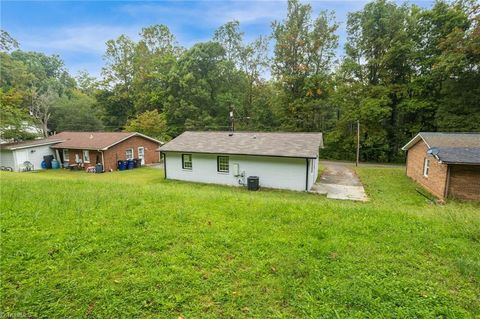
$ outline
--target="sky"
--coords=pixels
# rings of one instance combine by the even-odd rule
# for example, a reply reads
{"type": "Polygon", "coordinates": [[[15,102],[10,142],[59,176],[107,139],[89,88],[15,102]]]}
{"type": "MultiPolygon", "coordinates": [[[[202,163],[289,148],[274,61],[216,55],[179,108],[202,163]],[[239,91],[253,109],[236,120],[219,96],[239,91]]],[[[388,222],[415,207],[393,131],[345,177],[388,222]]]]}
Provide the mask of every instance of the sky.
{"type": "MultiPolygon", "coordinates": [[[[250,41],[260,35],[270,35],[272,21],[285,19],[286,13],[286,1],[217,1],[157,1],[153,2],[137,1],[1,1],[1,27],[20,43],[20,49],[27,51],[36,51],[48,54],[58,54],[64,61],[66,66],[72,75],[76,75],[78,71],[85,70],[97,77],[101,74],[106,41],[125,34],[135,40],[139,38],[138,34],[142,28],[156,24],[166,24],[182,46],[189,48],[196,43],[211,39],[215,30],[224,23],[234,20],[239,20],[241,29],[245,34],[245,40],[250,41]]],[[[368,1],[358,0],[347,0],[341,1],[326,0],[322,1],[310,1],[315,15],[322,10],[334,10],[339,24],[340,48],[344,45],[346,38],[346,21],[348,12],[361,10],[368,1]]],[[[430,6],[431,0],[417,0],[413,2],[422,6],[430,6]]],[[[339,49],[339,55],[343,50],[339,49]]]]}

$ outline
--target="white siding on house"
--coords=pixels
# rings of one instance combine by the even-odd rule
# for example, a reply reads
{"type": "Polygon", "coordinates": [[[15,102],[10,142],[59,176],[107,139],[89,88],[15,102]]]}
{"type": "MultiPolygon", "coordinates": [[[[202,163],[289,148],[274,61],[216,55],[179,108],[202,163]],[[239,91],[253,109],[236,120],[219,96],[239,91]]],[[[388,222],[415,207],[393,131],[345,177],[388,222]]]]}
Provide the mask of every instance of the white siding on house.
{"type": "Polygon", "coordinates": [[[15,162],[14,160],[13,151],[4,149],[1,149],[0,152],[0,166],[4,166],[13,168],[14,170],[15,166],[15,162]]]}
{"type": "MultiPolygon", "coordinates": [[[[248,176],[259,176],[259,182],[261,187],[284,189],[302,191],[306,191],[306,159],[302,158],[269,157],[265,156],[250,156],[236,155],[214,154],[204,154],[192,153],[192,170],[182,169],[182,154],[191,154],[189,153],[165,152],[166,156],[165,163],[167,179],[172,179],[198,182],[222,184],[236,186],[241,186],[240,182],[246,183],[248,176]],[[217,172],[217,156],[229,156],[229,173],[224,173],[217,172]],[[240,173],[244,172],[244,178],[234,176],[233,169],[234,164],[239,164],[239,169],[240,173]]],[[[313,165],[313,172],[309,169],[309,179],[308,188],[312,186],[316,178],[318,169],[318,159],[310,159],[310,165],[313,165]]]]}
{"type": "Polygon", "coordinates": [[[50,145],[44,145],[40,146],[32,146],[32,147],[14,150],[9,150],[1,149],[1,166],[7,166],[12,167],[15,171],[19,171],[25,161],[29,161],[34,165],[34,169],[37,170],[41,169],[41,162],[43,161],[43,157],[47,155],[54,155],[55,157],[55,153],[50,147],[50,145]]]}
{"type": "Polygon", "coordinates": [[[319,162],[317,157],[316,159],[309,159],[309,168],[308,187],[309,191],[312,186],[313,186],[317,179],[318,175],[318,166],[319,162]]]}

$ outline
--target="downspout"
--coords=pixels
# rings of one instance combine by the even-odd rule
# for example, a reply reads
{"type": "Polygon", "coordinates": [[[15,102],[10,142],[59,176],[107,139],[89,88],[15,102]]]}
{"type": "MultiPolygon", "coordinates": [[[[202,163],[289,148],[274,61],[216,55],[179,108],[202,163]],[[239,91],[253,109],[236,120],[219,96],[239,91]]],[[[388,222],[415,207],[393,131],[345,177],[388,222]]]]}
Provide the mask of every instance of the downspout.
{"type": "Polygon", "coordinates": [[[166,153],[162,153],[163,155],[163,159],[164,175],[164,179],[167,179],[167,175],[166,162],[166,153]]]}
{"type": "Polygon", "coordinates": [[[447,174],[445,183],[444,196],[444,200],[446,200],[448,196],[448,190],[450,182],[450,165],[447,164],[447,174]]]}
{"type": "Polygon", "coordinates": [[[405,169],[405,173],[408,177],[408,151],[409,153],[408,149],[406,152],[406,162],[405,169]]]}
{"type": "Polygon", "coordinates": [[[308,175],[309,161],[307,157],[306,159],[306,180],[305,191],[309,192],[308,191],[308,175]]]}
{"type": "Polygon", "coordinates": [[[104,159],[104,152],[102,151],[100,151],[102,156],[102,162],[103,170],[106,171],[104,159]]]}

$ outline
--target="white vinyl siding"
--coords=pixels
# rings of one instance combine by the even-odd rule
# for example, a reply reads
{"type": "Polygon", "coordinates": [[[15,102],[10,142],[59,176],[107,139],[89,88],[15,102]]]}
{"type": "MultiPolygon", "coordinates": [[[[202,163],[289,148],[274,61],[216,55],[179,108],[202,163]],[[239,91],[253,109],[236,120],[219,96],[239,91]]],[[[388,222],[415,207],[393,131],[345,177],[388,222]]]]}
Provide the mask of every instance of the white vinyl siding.
{"type": "Polygon", "coordinates": [[[33,170],[38,170],[42,169],[41,165],[44,156],[51,155],[55,155],[54,151],[50,147],[50,145],[44,145],[40,146],[35,146],[27,148],[14,150],[1,150],[1,165],[4,166],[11,167],[14,171],[19,171],[26,161],[30,162],[33,166],[33,170]]]}
{"type": "MultiPolygon", "coordinates": [[[[235,168],[226,173],[219,174],[217,169],[217,156],[226,156],[221,154],[205,154],[197,153],[192,157],[187,158],[195,162],[195,166],[193,170],[182,169],[182,163],[185,159],[185,155],[191,156],[191,154],[183,154],[179,152],[167,152],[165,161],[166,175],[168,179],[182,180],[206,183],[211,183],[235,186],[242,186],[242,183],[246,183],[248,176],[259,176],[260,187],[284,189],[299,191],[305,191],[306,187],[306,174],[311,172],[306,170],[306,158],[300,158],[273,157],[263,156],[229,155],[229,166],[234,167],[238,165],[239,174],[244,176],[236,176],[235,168]]],[[[318,159],[312,159],[314,172],[308,178],[308,189],[313,184],[317,175],[315,171],[318,167],[318,159]]]]}
{"type": "Polygon", "coordinates": [[[15,163],[13,151],[9,150],[0,150],[0,166],[9,167],[13,169],[15,169],[15,163]]]}

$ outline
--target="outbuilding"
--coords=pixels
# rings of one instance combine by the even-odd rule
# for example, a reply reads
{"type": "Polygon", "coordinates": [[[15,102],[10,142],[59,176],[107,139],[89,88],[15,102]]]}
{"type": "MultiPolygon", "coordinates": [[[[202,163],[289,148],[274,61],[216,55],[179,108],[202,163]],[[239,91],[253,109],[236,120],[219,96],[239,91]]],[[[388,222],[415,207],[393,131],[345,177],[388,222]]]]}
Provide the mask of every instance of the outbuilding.
{"type": "Polygon", "coordinates": [[[480,200],[480,133],[462,133],[420,132],[401,149],[407,151],[406,174],[417,182],[439,199],[454,198],[466,200],[480,200]]]}
{"type": "Polygon", "coordinates": [[[259,185],[262,187],[293,190],[298,191],[309,191],[316,180],[318,175],[319,149],[323,147],[322,133],[277,133],[255,132],[197,132],[187,131],[161,147],[160,150],[163,155],[165,178],[169,179],[237,186],[246,185],[249,176],[258,177],[259,185]]]}
{"type": "Polygon", "coordinates": [[[53,138],[51,139],[43,139],[27,141],[15,143],[0,144],[0,164],[4,170],[5,169],[16,171],[21,171],[25,169],[30,165],[32,165],[31,169],[41,169],[41,164],[44,159],[44,156],[50,156],[54,155],[54,150],[51,149],[51,146],[61,141],[53,138]]]}

